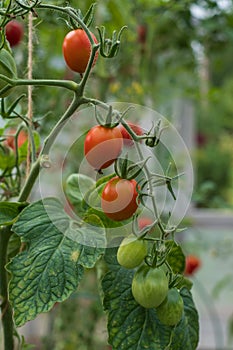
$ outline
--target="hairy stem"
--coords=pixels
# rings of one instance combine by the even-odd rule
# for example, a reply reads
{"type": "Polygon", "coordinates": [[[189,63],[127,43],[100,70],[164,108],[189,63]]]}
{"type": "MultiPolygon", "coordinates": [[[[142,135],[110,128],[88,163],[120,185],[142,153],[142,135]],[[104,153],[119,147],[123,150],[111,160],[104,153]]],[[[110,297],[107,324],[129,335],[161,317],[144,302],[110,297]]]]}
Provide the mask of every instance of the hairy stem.
{"type": "Polygon", "coordinates": [[[11,306],[9,302],[8,295],[8,275],[5,266],[7,262],[7,250],[8,244],[11,234],[10,226],[0,228],[0,291],[1,305],[0,303],[4,338],[4,350],[14,350],[14,340],[13,336],[14,330],[14,326],[11,306]]]}

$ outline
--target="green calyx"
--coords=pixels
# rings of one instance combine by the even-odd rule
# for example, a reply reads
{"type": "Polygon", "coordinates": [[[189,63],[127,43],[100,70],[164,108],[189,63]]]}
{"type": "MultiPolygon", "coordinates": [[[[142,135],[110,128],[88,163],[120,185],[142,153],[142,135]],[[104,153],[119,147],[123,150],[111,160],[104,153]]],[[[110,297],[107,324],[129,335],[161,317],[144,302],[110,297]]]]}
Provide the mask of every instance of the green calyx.
{"type": "Polygon", "coordinates": [[[138,176],[140,175],[143,170],[144,165],[145,165],[149,158],[148,158],[145,160],[135,163],[134,163],[128,159],[128,154],[126,154],[125,158],[118,158],[115,163],[114,168],[116,174],[121,178],[123,178],[129,180],[134,179],[138,176]]]}

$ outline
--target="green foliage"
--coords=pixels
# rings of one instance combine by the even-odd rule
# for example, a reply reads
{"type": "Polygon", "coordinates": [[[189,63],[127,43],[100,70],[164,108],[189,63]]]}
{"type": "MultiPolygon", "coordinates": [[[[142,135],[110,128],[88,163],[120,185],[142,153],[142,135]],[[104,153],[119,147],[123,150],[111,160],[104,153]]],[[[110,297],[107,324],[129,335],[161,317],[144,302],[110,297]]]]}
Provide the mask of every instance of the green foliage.
{"type": "Polygon", "coordinates": [[[185,266],[185,257],[183,252],[181,246],[176,243],[177,242],[171,241],[170,240],[166,242],[166,246],[172,245],[172,247],[169,251],[169,253],[167,257],[167,261],[172,269],[173,273],[176,274],[178,273],[181,274],[184,272],[185,266]]]}
{"type": "Polygon", "coordinates": [[[116,256],[116,251],[110,249],[105,257],[110,271],[103,277],[102,285],[104,294],[104,306],[108,316],[108,321],[109,341],[114,350],[128,349],[130,350],[143,349],[147,348],[153,350],[168,349],[185,350],[189,349],[191,350],[196,349],[198,342],[198,316],[192,300],[190,292],[185,288],[180,291],[184,302],[184,314],[179,324],[174,328],[163,326],[158,320],[155,309],[145,309],[138,304],[134,299],[132,295],[131,288],[132,279],[134,274],[134,270],[128,270],[123,268],[117,263],[116,256]]]}
{"type": "Polygon", "coordinates": [[[81,215],[85,212],[85,206],[84,197],[87,191],[95,185],[95,184],[94,180],[87,176],[82,174],[71,174],[67,179],[66,181],[65,190],[67,197],[72,205],[74,206],[76,211],[81,215]]]}
{"type": "Polygon", "coordinates": [[[73,222],[65,213],[60,203],[54,198],[47,198],[30,205],[22,211],[17,221],[13,226],[13,231],[21,237],[21,242],[26,245],[25,250],[12,259],[7,268],[11,275],[11,279],[9,288],[10,292],[10,299],[14,308],[14,314],[16,325],[21,326],[26,322],[33,319],[40,313],[50,310],[56,302],[60,302],[66,299],[77,287],[83,275],[83,268],[89,268],[93,267],[104,251],[105,240],[103,230],[96,227],[91,228],[91,225],[81,227],[73,222]]]}
{"type": "Polygon", "coordinates": [[[21,210],[26,206],[27,206],[27,203],[7,202],[1,202],[0,205],[0,225],[12,225],[13,223],[16,219],[21,210]]]}
{"type": "MultiPolygon", "coordinates": [[[[229,185],[232,168],[230,164],[231,154],[220,147],[222,141],[219,135],[223,131],[232,137],[232,11],[221,9],[217,0],[184,0],[180,1],[162,0],[140,0],[136,1],[114,0],[99,0],[96,9],[96,18],[92,28],[98,38],[97,26],[106,25],[105,35],[115,40],[122,26],[127,25],[128,30],[123,32],[121,45],[117,59],[107,60],[100,56],[91,74],[91,82],[85,86],[85,100],[90,94],[103,101],[124,100],[140,104],[147,104],[165,114],[173,115],[176,98],[192,99],[196,110],[198,129],[207,134],[209,144],[198,151],[197,160],[198,172],[196,202],[199,206],[219,206],[230,197],[226,193],[229,185]],[[201,91],[205,82],[200,75],[201,69],[206,69],[206,92],[201,91]],[[194,10],[197,5],[204,10],[204,17],[200,19],[194,10]],[[143,39],[139,34],[143,26],[146,31],[143,39]]],[[[105,184],[114,174],[102,178],[96,182],[85,175],[75,173],[69,176],[65,185],[66,196],[79,218],[78,222],[67,216],[61,203],[54,198],[46,198],[31,204],[10,202],[21,189],[26,171],[26,159],[29,159],[27,142],[15,153],[4,145],[4,133],[9,119],[28,124],[28,100],[22,97],[8,115],[2,106],[10,106],[21,93],[27,91],[25,86],[11,88],[8,98],[1,101],[3,126],[0,130],[2,144],[0,150],[0,181],[2,198],[8,201],[0,204],[0,226],[7,225],[8,230],[13,223],[13,232],[6,250],[10,261],[6,267],[11,275],[9,294],[14,313],[16,326],[21,326],[41,313],[51,310],[56,302],[68,301],[79,286],[85,269],[92,269],[104,253],[106,245],[110,242],[116,245],[128,232],[130,225],[126,228],[119,222],[112,221],[101,211],[100,196],[105,184]]],[[[176,328],[164,327],[159,321],[154,309],[146,310],[137,304],[132,295],[131,287],[134,270],[127,270],[117,265],[115,249],[107,249],[106,259],[108,270],[102,281],[105,309],[108,315],[109,340],[115,350],[165,349],[194,350],[198,342],[198,316],[190,292],[192,283],[184,277],[185,257],[179,245],[170,240],[154,246],[161,248],[157,253],[163,263],[166,257],[167,275],[181,290],[185,311],[181,321],[176,328]]],[[[17,12],[17,17],[26,25],[28,11],[34,13],[33,30],[33,79],[53,79],[64,83],[66,79],[82,83],[82,77],[67,68],[62,55],[61,44],[65,35],[76,22],[64,13],[42,9],[39,2],[35,12],[25,8],[31,1],[1,1],[0,21],[2,29],[7,20],[17,12]],[[7,16],[2,15],[8,4],[7,16]],[[25,5],[19,10],[20,2],[25,5]]],[[[33,87],[33,127],[35,147],[37,151],[41,143],[39,135],[46,138],[66,110],[66,121],[76,109],[69,109],[72,95],[70,89],[62,89],[54,84],[53,86],[33,87]],[[40,133],[34,132],[34,125],[40,133]]],[[[19,78],[27,78],[27,49],[27,33],[21,45],[13,50],[19,78]]],[[[91,9],[85,20],[88,25],[92,25],[92,1],[84,1],[79,4],[75,0],[65,1],[59,0],[53,3],[62,6],[74,6],[73,14],[84,14],[91,9]]],[[[69,342],[69,347],[83,337],[90,348],[97,348],[85,332],[80,330],[80,334],[69,342]]],[[[73,156],[74,172],[83,154],[78,147],[69,154],[73,156]]],[[[1,270],[5,271],[5,255],[0,260],[1,270]]],[[[27,197],[31,192],[23,187],[23,195],[27,197]]],[[[87,330],[92,335],[94,328],[93,324],[87,330]]],[[[3,69],[10,73],[5,60],[3,69]]],[[[94,323],[98,317],[97,313],[93,312],[94,323]]],[[[52,5],[51,1],[43,3],[46,7],[52,5]]],[[[45,145],[51,145],[55,138],[51,139],[45,145]]],[[[109,45],[109,41],[103,40],[102,45],[109,45]]],[[[5,313],[4,304],[1,311],[5,313]]]]}

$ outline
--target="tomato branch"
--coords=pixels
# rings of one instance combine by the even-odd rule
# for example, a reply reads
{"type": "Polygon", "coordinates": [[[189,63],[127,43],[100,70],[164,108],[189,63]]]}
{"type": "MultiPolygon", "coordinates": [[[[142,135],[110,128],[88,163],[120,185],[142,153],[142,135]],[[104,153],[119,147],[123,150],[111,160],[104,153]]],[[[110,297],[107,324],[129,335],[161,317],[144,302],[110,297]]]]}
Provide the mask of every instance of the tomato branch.
{"type": "Polygon", "coordinates": [[[78,92],[79,88],[79,84],[73,81],[69,80],[65,80],[47,79],[30,79],[32,80],[26,79],[13,79],[9,78],[4,75],[0,74],[0,81],[1,79],[5,81],[9,84],[9,85],[0,90],[0,96],[5,93],[12,88],[18,86],[26,86],[30,85],[37,86],[51,86],[64,88],[70,90],[74,92],[78,92]]]}
{"type": "Polygon", "coordinates": [[[7,249],[9,240],[12,232],[9,225],[5,227],[1,227],[0,232],[0,299],[1,297],[0,303],[2,323],[3,327],[4,339],[4,350],[14,350],[14,341],[13,337],[14,329],[12,313],[11,306],[9,302],[8,295],[8,275],[5,266],[7,262],[7,249]]]}

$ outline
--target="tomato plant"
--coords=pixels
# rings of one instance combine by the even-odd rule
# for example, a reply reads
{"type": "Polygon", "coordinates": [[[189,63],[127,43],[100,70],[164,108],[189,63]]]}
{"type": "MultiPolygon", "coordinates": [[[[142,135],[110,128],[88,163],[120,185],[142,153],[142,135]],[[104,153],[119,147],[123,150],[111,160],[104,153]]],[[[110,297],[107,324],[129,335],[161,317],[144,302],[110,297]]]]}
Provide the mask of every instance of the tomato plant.
{"type": "Polygon", "coordinates": [[[111,165],[120,154],[122,149],[123,144],[122,137],[120,130],[116,127],[111,127],[113,128],[97,125],[92,128],[87,134],[84,143],[84,150],[85,156],[87,160],[92,167],[97,170],[103,169],[111,165]]]}
{"type": "Polygon", "coordinates": [[[19,21],[15,20],[11,20],[11,21],[7,23],[6,28],[5,26],[6,37],[11,47],[17,46],[21,41],[23,37],[24,31],[23,26],[19,21]]]}
{"type": "Polygon", "coordinates": [[[129,218],[134,214],[138,207],[138,203],[137,200],[138,196],[137,187],[137,183],[134,179],[130,180],[120,178],[120,177],[116,176],[108,181],[103,190],[101,198],[101,204],[103,212],[111,219],[116,221],[120,221],[125,220],[129,218]]]}
{"type": "Polygon", "coordinates": [[[132,233],[131,235],[125,238],[124,238],[119,247],[117,253],[117,259],[119,264],[124,267],[127,268],[131,269],[136,267],[142,263],[147,254],[147,246],[145,241],[141,239],[137,239],[132,233]]]}
{"type": "Polygon", "coordinates": [[[133,278],[132,285],[132,292],[135,299],[139,304],[145,308],[155,308],[159,306],[163,302],[167,295],[168,291],[168,280],[165,273],[163,269],[155,267],[155,268],[149,266],[143,265],[136,272],[133,278]]]}
{"type": "MultiPolygon", "coordinates": [[[[62,47],[63,51],[64,58],[69,68],[74,71],[80,73],[84,73],[86,69],[91,53],[91,44],[87,34],[84,30],[80,28],[81,29],[76,29],[71,31],[65,36],[62,47]]],[[[92,66],[94,66],[96,62],[98,56],[98,52],[97,52],[93,61],[92,66]]],[[[97,45],[97,40],[94,34],[90,32],[90,34],[97,45]]]]}
{"type": "MultiPolygon", "coordinates": [[[[153,120],[145,131],[138,125],[127,121],[129,108],[120,108],[118,103],[102,101],[97,83],[98,98],[92,97],[87,86],[92,77],[92,68],[98,60],[115,58],[114,65],[121,65],[117,58],[122,42],[122,33],[125,26],[108,37],[105,26],[97,27],[98,41],[90,29],[94,19],[94,3],[86,13],[70,6],[59,6],[51,2],[17,0],[3,2],[0,16],[2,32],[0,51],[0,106],[1,112],[0,147],[0,303],[4,350],[25,349],[30,347],[16,330],[41,314],[57,309],[68,299],[76,295],[78,289],[91,270],[95,276],[93,288],[96,295],[98,285],[101,289],[100,293],[107,316],[108,342],[112,349],[123,350],[168,348],[169,344],[176,350],[195,350],[198,343],[198,316],[191,295],[191,282],[183,275],[185,258],[181,246],[174,240],[179,224],[171,226],[170,198],[176,204],[176,187],[173,192],[173,183],[180,175],[170,176],[170,166],[158,173],[151,158],[167,125],[159,120],[153,120]],[[81,76],[73,75],[66,80],[57,76],[58,67],[53,67],[52,77],[46,75],[43,65],[36,60],[40,55],[49,56],[49,64],[54,65],[49,48],[40,49],[40,32],[41,22],[52,21],[62,26],[62,37],[58,37],[60,58],[63,54],[68,67],[81,76]],[[18,53],[18,49],[10,51],[5,36],[11,41],[9,31],[9,18],[27,22],[29,32],[33,34],[33,18],[38,21],[35,25],[38,43],[37,51],[33,51],[33,35],[28,35],[28,54],[18,53]],[[157,192],[157,186],[163,186],[168,198],[169,212],[157,192]],[[62,113],[56,108],[57,98],[66,95],[62,113]],[[33,115],[34,99],[40,94],[42,103],[37,106],[37,113],[33,115]],[[45,100],[50,88],[55,97],[52,105],[45,100]],[[92,106],[87,118],[79,117],[88,110],[82,106],[92,106]],[[74,151],[75,171],[69,163],[74,151]],[[47,195],[49,187],[56,188],[53,195],[47,195]],[[98,124],[91,128],[92,122],[89,118],[96,120],[98,124]],[[51,117],[52,108],[57,116],[56,120],[51,117]],[[164,330],[164,325],[176,325],[173,329],[168,327],[164,330]],[[100,120],[100,116],[107,116],[106,120],[100,120]],[[151,229],[156,230],[156,237],[152,234],[151,229]],[[146,218],[145,211],[149,215],[151,219],[146,218]],[[42,134],[42,144],[38,133],[42,134]],[[28,70],[28,77],[23,73],[28,70]],[[59,92],[54,94],[56,88],[59,92]]],[[[140,33],[139,43],[145,45],[146,34],[140,33]]],[[[100,63],[99,76],[106,76],[100,63]]],[[[90,341],[87,346],[95,348],[90,341]]],[[[94,328],[90,327],[92,336],[94,328]]]]}
{"type": "Polygon", "coordinates": [[[184,308],[183,300],[180,294],[176,288],[172,288],[170,289],[169,289],[166,297],[164,301],[157,307],[156,312],[157,315],[160,321],[164,324],[170,326],[174,326],[178,324],[182,317],[184,308]]]}

